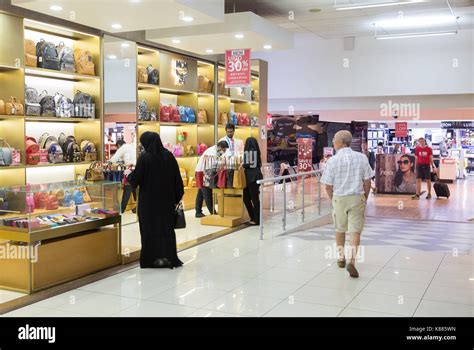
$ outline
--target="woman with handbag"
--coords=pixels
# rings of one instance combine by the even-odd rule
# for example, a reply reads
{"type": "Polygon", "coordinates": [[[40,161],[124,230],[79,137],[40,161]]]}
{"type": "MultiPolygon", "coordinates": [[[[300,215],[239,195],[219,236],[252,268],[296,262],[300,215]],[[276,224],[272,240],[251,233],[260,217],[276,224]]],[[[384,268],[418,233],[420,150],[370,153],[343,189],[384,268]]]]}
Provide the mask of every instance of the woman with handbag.
{"type": "Polygon", "coordinates": [[[154,132],[145,132],[139,139],[145,151],[138,158],[135,170],[128,175],[127,179],[133,188],[139,188],[138,209],[138,215],[142,246],[141,249],[140,268],[175,268],[183,265],[177,254],[175,229],[176,221],[176,210],[184,194],[184,188],[177,161],[171,153],[164,148],[160,136],[154,132]]]}
{"type": "Polygon", "coordinates": [[[247,185],[244,190],[243,195],[243,200],[250,217],[249,225],[260,225],[260,208],[259,189],[260,185],[257,184],[257,180],[263,179],[263,175],[261,171],[262,162],[261,161],[261,154],[257,139],[251,137],[246,140],[244,150],[244,159],[243,166],[245,170],[245,174],[247,185]]]}

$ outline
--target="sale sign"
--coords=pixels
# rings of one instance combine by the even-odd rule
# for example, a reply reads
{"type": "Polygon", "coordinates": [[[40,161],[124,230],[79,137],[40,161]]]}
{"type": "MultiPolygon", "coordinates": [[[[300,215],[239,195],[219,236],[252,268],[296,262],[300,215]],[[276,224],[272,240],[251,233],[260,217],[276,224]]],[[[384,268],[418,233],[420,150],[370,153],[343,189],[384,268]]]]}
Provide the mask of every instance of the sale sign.
{"type": "Polygon", "coordinates": [[[313,138],[297,138],[298,152],[298,172],[307,172],[312,171],[312,150],[313,138]]]}
{"type": "Polygon", "coordinates": [[[395,125],[395,137],[407,137],[408,135],[408,127],[407,122],[396,122],[395,125]]]}
{"type": "Polygon", "coordinates": [[[226,50],[225,55],[225,88],[238,87],[251,87],[251,68],[250,59],[251,49],[234,49],[232,50],[226,50]]]}

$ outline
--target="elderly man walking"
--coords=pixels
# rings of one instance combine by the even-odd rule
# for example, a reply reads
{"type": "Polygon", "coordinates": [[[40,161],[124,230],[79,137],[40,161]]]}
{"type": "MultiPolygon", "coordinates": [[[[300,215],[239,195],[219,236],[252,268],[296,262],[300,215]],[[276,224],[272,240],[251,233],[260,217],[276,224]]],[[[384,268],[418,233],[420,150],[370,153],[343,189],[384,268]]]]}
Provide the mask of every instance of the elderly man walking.
{"type": "Polygon", "coordinates": [[[330,158],[327,163],[321,181],[325,185],[326,191],[333,204],[333,217],[336,233],[336,242],[338,255],[338,259],[337,263],[340,268],[346,268],[352,278],[360,276],[355,266],[355,260],[358,248],[360,244],[360,235],[364,227],[366,203],[371,187],[371,178],[375,175],[369,164],[367,157],[363,153],[355,152],[350,148],[352,141],[352,136],[350,132],[344,130],[336,133],[334,137],[333,144],[337,152],[335,156],[330,158]],[[350,261],[346,264],[345,250],[344,246],[345,244],[346,232],[351,234],[349,256],[350,261]]]}

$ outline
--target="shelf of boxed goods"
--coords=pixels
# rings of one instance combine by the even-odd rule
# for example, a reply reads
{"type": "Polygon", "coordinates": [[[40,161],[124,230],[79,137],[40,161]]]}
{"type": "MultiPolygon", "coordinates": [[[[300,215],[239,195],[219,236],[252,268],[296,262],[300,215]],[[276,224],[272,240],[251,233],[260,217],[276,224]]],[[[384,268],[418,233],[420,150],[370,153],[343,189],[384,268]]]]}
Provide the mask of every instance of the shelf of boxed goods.
{"type": "Polygon", "coordinates": [[[88,75],[75,73],[64,71],[59,71],[47,69],[30,67],[25,67],[25,75],[30,76],[40,77],[47,78],[64,80],[75,81],[93,80],[100,81],[100,77],[93,75],[88,75]]]}

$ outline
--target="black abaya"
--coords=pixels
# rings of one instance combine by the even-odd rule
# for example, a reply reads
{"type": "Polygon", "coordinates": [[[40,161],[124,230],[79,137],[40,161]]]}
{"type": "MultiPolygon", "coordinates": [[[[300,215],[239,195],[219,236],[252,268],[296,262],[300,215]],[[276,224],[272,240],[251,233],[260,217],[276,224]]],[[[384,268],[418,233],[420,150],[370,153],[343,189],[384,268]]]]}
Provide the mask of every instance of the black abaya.
{"type": "Polygon", "coordinates": [[[184,194],[183,184],[178,165],[176,160],[172,154],[166,150],[160,150],[159,154],[146,151],[139,156],[135,170],[128,177],[130,183],[134,188],[139,187],[138,212],[139,224],[142,244],[140,260],[141,268],[159,267],[157,261],[167,261],[166,267],[177,267],[183,265],[177,256],[176,237],[174,229],[175,207],[181,200],[184,194]]]}

